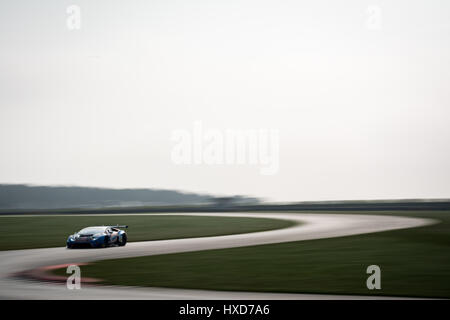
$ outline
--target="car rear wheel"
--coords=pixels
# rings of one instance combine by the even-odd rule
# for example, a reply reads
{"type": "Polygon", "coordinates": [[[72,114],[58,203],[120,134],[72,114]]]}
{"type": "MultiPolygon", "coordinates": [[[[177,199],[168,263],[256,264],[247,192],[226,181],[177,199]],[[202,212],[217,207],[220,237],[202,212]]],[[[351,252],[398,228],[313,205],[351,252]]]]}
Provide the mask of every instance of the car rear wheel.
{"type": "Polygon", "coordinates": [[[118,245],[121,246],[125,246],[127,242],[127,237],[125,233],[123,236],[122,234],[122,238],[118,245]]]}

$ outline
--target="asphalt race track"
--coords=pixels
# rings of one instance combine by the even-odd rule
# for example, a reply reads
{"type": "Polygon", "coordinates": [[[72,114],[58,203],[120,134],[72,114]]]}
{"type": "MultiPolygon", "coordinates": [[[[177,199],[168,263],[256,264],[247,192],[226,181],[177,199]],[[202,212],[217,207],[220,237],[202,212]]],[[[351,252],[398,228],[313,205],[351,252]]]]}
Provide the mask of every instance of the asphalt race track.
{"type": "Polygon", "coordinates": [[[231,299],[266,300],[289,299],[373,299],[378,297],[329,295],[232,292],[158,288],[147,288],[82,285],[81,290],[68,290],[64,284],[60,284],[32,281],[11,276],[16,273],[39,267],[62,264],[88,262],[106,259],[131,257],[225,248],[337,237],[423,226],[435,223],[437,220],[390,216],[338,214],[250,213],[175,213],[165,215],[254,217],[283,219],[303,223],[287,228],[267,231],[233,235],[181,239],[135,242],[130,242],[124,247],[113,247],[102,249],[85,249],[69,250],[64,247],[58,248],[31,249],[0,252],[0,299],[165,299],[192,299],[196,300],[207,299],[231,299]]]}

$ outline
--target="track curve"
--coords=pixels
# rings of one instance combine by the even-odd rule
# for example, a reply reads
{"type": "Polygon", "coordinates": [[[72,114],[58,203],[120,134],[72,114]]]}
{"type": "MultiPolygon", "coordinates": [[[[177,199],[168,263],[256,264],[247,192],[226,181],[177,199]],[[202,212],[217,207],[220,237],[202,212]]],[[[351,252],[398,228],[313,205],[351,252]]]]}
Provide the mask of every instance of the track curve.
{"type": "Polygon", "coordinates": [[[88,262],[107,259],[133,257],[247,246],[337,237],[424,226],[436,223],[436,220],[429,219],[374,215],[334,214],[257,213],[176,213],[172,214],[150,214],[155,215],[221,216],[237,217],[272,218],[293,221],[297,224],[288,228],[266,231],[232,235],[166,240],[134,242],[128,243],[126,247],[117,247],[94,250],[70,250],[63,248],[52,248],[6,251],[0,252],[0,299],[196,299],[265,299],[269,300],[280,299],[362,299],[375,297],[297,294],[258,293],[248,292],[233,292],[156,288],[144,288],[109,286],[83,286],[81,290],[69,290],[63,285],[29,281],[10,277],[14,273],[49,265],[88,262]]]}

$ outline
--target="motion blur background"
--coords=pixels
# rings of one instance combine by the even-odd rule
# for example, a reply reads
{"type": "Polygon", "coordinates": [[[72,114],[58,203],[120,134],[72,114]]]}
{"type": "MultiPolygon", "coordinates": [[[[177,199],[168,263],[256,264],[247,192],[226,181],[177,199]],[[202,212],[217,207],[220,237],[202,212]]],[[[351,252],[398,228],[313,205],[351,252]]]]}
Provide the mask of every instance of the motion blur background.
{"type": "MultiPolygon", "coordinates": [[[[304,0],[194,0],[190,1],[172,0],[57,0],[35,1],[0,1],[0,299],[72,299],[71,292],[62,286],[24,280],[33,276],[33,268],[59,267],[52,273],[65,283],[67,274],[64,263],[92,262],[83,268],[83,277],[99,278],[102,284],[162,288],[163,299],[177,298],[176,288],[226,291],[235,298],[233,291],[283,293],[450,298],[450,2],[446,0],[304,0]],[[174,134],[186,134],[194,145],[204,141],[203,153],[213,144],[204,135],[231,131],[273,132],[271,150],[276,171],[262,175],[263,163],[224,164],[174,160],[174,134]],[[129,225],[127,246],[96,251],[65,249],[68,236],[90,225],[129,225]],[[382,268],[382,290],[368,290],[366,268],[374,264],[382,268]],[[196,123],[207,133],[194,138],[196,123]]],[[[78,298],[89,299],[125,298],[114,287],[80,290],[78,298]]],[[[105,235],[103,245],[118,245],[105,235]]],[[[245,145],[262,150],[264,143],[245,145]]]]}
{"type": "Polygon", "coordinates": [[[128,188],[146,188],[173,189],[227,196],[238,194],[261,197],[273,201],[350,199],[447,198],[450,190],[450,148],[450,89],[450,3],[444,0],[344,1],[233,0],[224,2],[203,0],[187,1],[118,1],[52,0],[35,2],[18,0],[0,2],[0,182],[128,188]],[[226,129],[274,128],[280,132],[279,172],[269,176],[260,175],[258,168],[248,165],[217,166],[199,165],[176,166],[169,158],[173,144],[170,140],[173,130],[191,130],[195,120],[201,120],[205,128],[226,129]],[[67,24],[72,14],[66,10],[73,5],[80,9],[80,29],[70,29],[67,24]]]}

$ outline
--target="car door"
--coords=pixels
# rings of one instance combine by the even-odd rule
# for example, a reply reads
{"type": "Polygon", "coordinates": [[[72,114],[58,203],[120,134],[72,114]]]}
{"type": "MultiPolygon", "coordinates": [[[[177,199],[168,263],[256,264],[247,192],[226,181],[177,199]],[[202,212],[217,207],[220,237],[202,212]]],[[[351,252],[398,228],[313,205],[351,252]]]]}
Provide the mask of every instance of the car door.
{"type": "Polygon", "coordinates": [[[115,243],[117,241],[118,237],[118,232],[113,229],[109,228],[108,227],[108,232],[110,236],[110,242],[115,243]]]}

